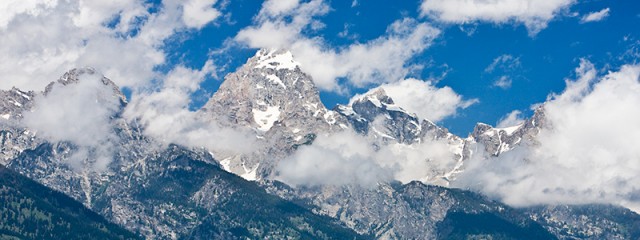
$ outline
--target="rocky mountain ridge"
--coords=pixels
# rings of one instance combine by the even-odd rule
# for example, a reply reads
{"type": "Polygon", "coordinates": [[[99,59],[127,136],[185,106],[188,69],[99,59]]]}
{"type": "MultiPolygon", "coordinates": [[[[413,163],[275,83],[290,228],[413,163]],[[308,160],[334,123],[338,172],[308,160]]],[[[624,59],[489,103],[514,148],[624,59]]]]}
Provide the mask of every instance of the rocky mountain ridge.
{"type": "MultiPolygon", "coordinates": [[[[113,147],[113,158],[106,170],[96,171],[87,165],[81,169],[68,165],[69,158],[79,151],[78,146],[72,142],[52,142],[34,135],[34,142],[23,146],[8,145],[14,142],[3,142],[3,149],[14,149],[20,147],[25,149],[7,161],[7,167],[56,190],[63,192],[111,221],[150,239],[176,239],[180,238],[195,239],[234,239],[242,237],[257,238],[271,237],[275,238],[303,236],[321,239],[362,238],[351,230],[326,217],[316,215],[302,207],[266,193],[255,184],[222,170],[220,165],[208,151],[192,150],[174,145],[165,146],[143,134],[143,130],[119,116],[112,116],[112,128],[117,137],[113,147]]],[[[89,71],[75,70],[64,76],[94,74],[89,71]]],[[[3,131],[13,131],[17,125],[2,125],[3,131]]],[[[101,81],[108,87],[111,81],[101,81]]]]}
{"type": "MultiPolygon", "coordinates": [[[[427,185],[417,182],[402,184],[394,181],[367,188],[355,185],[308,187],[292,187],[270,179],[278,163],[301,147],[312,144],[317,136],[350,129],[379,146],[394,144],[414,145],[433,140],[442,140],[450,143],[455,168],[434,178],[444,179],[435,184],[444,185],[455,177],[455,173],[464,170],[464,163],[474,151],[469,147],[476,143],[482,143],[488,152],[495,155],[508,151],[512,146],[535,140],[535,136],[544,122],[544,113],[542,109],[520,126],[508,129],[499,129],[479,124],[471,137],[461,138],[425,119],[420,119],[395,105],[382,89],[367,94],[347,105],[328,110],[322,103],[311,77],[302,72],[289,52],[278,50],[261,50],[235,73],[228,75],[220,89],[199,112],[198,116],[229,127],[252,129],[259,141],[253,153],[239,156],[227,156],[202,149],[190,149],[174,145],[166,146],[144,134],[144,129],[132,121],[116,115],[110,123],[117,138],[112,159],[107,170],[102,172],[72,168],[66,162],[78,149],[72,142],[51,142],[19,124],[19,116],[34,105],[37,93],[26,93],[18,90],[0,93],[10,97],[0,99],[0,113],[12,113],[9,119],[0,119],[1,147],[6,166],[47,186],[65,193],[108,219],[148,238],[189,239],[281,238],[285,237],[330,239],[359,238],[403,239],[412,238],[492,237],[502,239],[516,239],[524,236],[538,236],[542,239],[571,239],[577,236],[597,239],[605,236],[622,239],[635,235],[634,214],[622,215],[612,206],[596,206],[578,214],[575,206],[524,210],[516,209],[467,191],[427,185]],[[554,219],[578,222],[583,217],[592,219],[574,227],[571,232],[562,231],[567,225],[554,219]],[[11,101],[21,100],[22,109],[11,101]]],[[[96,74],[90,69],[72,71],[61,78],[59,85],[72,84],[81,74],[96,74]]],[[[116,86],[111,97],[119,98],[123,108],[126,104],[116,86]]],[[[112,82],[99,79],[105,86],[113,88],[112,82]]],[[[45,92],[57,91],[55,87],[48,88],[45,92]]]]}

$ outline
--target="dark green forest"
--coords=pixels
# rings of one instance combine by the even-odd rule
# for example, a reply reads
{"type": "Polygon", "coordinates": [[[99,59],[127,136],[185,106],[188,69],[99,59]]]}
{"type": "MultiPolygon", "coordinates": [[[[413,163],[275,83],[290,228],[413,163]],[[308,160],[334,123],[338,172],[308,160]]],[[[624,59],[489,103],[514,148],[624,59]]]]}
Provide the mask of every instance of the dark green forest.
{"type": "Polygon", "coordinates": [[[0,165],[0,239],[131,239],[141,239],[138,236],[110,222],[73,199],[59,192],[50,189],[11,170],[0,165]]]}

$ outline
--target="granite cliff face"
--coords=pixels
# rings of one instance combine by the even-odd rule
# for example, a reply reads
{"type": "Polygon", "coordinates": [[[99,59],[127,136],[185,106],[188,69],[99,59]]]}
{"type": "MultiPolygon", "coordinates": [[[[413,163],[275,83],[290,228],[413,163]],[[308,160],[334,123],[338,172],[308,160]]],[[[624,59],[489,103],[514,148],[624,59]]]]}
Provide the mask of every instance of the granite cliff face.
{"type": "Polygon", "coordinates": [[[364,94],[345,105],[340,105],[330,110],[323,105],[311,77],[300,70],[291,53],[280,50],[261,50],[234,73],[228,75],[220,88],[203,108],[198,111],[198,117],[223,126],[254,131],[257,142],[250,154],[236,155],[182,147],[178,141],[168,146],[146,135],[135,119],[125,119],[120,114],[127,106],[126,99],[114,83],[91,69],[74,69],[41,92],[25,92],[15,89],[0,92],[0,163],[46,186],[64,193],[113,222],[150,239],[201,239],[280,238],[345,239],[470,238],[519,239],[532,236],[539,239],[606,238],[630,239],[638,233],[637,214],[613,206],[595,205],[585,208],[578,206],[544,206],[539,208],[515,209],[472,192],[446,188],[477,151],[476,146],[483,146],[487,153],[495,156],[508,151],[519,144],[535,144],[537,135],[545,123],[543,107],[537,110],[534,116],[520,125],[509,128],[496,128],[480,123],[467,139],[456,136],[427,119],[420,119],[395,104],[382,88],[364,94]],[[448,148],[447,168],[436,171],[425,170],[420,180],[405,184],[395,181],[381,182],[372,187],[353,185],[336,186],[292,187],[272,179],[278,163],[306,145],[312,145],[317,136],[352,130],[377,149],[398,146],[415,147],[430,141],[442,141],[448,148]],[[88,79],[98,81],[104,89],[95,100],[118,104],[118,110],[107,117],[110,131],[110,160],[106,169],[97,171],[91,167],[91,156],[83,159],[80,165],[71,166],[68,161],[83,149],[76,143],[69,141],[52,141],[22,123],[23,115],[37,107],[40,98],[88,79]]]}
{"type": "Polygon", "coordinates": [[[279,160],[289,155],[294,147],[312,142],[318,132],[330,132],[346,128],[346,119],[332,111],[326,109],[320,100],[319,93],[310,76],[301,71],[290,52],[279,50],[261,50],[236,72],[228,75],[218,90],[200,111],[203,117],[226,126],[254,129],[258,143],[253,154],[242,156],[227,156],[221,161],[225,169],[251,180],[260,179],[271,176],[279,160]]]}
{"type": "Polygon", "coordinates": [[[351,130],[369,139],[372,144],[378,146],[393,144],[409,145],[431,140],[448,140],[452,152],[451,162],[456,166],[439,175],[424,178],[441,179],[437,184],[445,184],[461,166],[470,153],[467,145],[468,141],[452,134],[428,120],[420,119],[393,103],[393,99],[387,96],[383,89],[368,93],[347,105],[339,105],[329,111],[320,100],[319,93],[310,76],[302,72],[290,52],[279,50],[261,50],[236,72],[228,75],[216,93],[200,111],[202,117],[226,126],[253,129],[259,144],[253,154],[237,156],[215,153],[222,158],[221,163],[225,169],[251,180],[271,178],[279,161],[289,156],[300,146],[311,143],[320,134],[329,134],[346,130],[351,130]]]}

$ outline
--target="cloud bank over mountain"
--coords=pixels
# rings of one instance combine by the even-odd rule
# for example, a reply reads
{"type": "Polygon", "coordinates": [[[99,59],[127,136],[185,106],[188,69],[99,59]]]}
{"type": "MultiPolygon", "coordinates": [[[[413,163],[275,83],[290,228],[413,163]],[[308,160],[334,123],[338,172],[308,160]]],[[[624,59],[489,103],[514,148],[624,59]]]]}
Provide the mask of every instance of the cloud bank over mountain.
{"type": "Polygon", "coordinates": [[[576,70],[577,79],[566,81],[567,87],[562,93],[550,95],[544,107],[547,124],[540,132],[535,142],[529,143],[497,157],[488,157],[478,154],[476,159],[469,160],[466,170],[455,185],[480,191],[503,200],[507,203],[518,206],[545,204],[613,203],[624,205],[638,211],[640,200],[637,194],[640,182],[637,173],[640,169],[640,152],[634,139],[640,139],[640,112],[637,107],[640,102],[640,65],[626,65],[601,77],[591,62],[584,60],[576,70]]]}

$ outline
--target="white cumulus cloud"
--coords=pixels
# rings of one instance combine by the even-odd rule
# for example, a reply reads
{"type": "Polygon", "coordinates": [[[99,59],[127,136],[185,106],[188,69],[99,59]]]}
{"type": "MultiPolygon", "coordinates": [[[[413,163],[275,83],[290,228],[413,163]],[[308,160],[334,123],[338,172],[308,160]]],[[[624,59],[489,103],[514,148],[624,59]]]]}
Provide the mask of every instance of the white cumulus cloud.
{"type": "Polygon", "coordinates": [[[186,2],[183,6],[183,11],[182,18],[187,27],[199,29],[205,25],[211,22],[217,18],[221,15],[220,11],[213,7],[217,0],[191,0],[186,2]]]}
{"type": "Polygon", "coordinates": [[[537,0],[435,0],[424,0],[421,5],[420,9],[422,16],[428,16],[439,21],[448,23],[461,24],[471,23],[479,21],[495,23],[499,24],[512,23],[524,24],[529,31],[530,35],[534,35],[543,29],[547,27],[548,23],[560,14],[566,9],[576,2],[575,0],[547,0],[543,1],[537,0]]]}
{"type": "Polygon", "coordinates": [[[584,60],[576,70],[578,80],[568,80],[566,88],[562,94],[552,94],[544,105],[546,123],[534,143],[525,144],[511,152],[503,154],[496,158],[486,158],[479,154],[479,159],[468,160],[467,168],[457,185],[472,188],[501,199],[507,203],[518,206],[526,206],[538,204],[565,204],[600,203],[621,204],[639,212],[638,188],[640,190],[640,150],[635,139],[640,139],[640,111],[637,107],[640,103],[640,65],[625,65],[618,71],[609,73],[604,76],[598,76],[597,71],[591,63],[584,60]]]}
{"type": "Polygon", "coordinates": [[[50,82],[72,68],[90,66],[110,77],[121,87],[139,87],[145,85],[159,75],[154,68],[165,63],[164,41],[177,33],[201,27],[217,18],[221,14],[213,6],[217,1],[194,0],[186,1],[166,0],[162,1],[162,7],[156,11],[151,11],[148,1],[136,0],[94,1],[68,0],[64,1],[58,0],[36,1],[9,0],[0,2],[0,62],[4,63],[0,67],[0,88],[8,89],[14,86],[26,90],[41,90],[50,82]]]}

